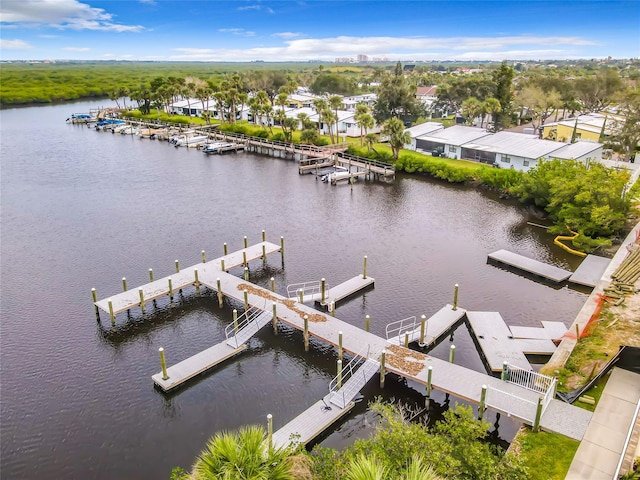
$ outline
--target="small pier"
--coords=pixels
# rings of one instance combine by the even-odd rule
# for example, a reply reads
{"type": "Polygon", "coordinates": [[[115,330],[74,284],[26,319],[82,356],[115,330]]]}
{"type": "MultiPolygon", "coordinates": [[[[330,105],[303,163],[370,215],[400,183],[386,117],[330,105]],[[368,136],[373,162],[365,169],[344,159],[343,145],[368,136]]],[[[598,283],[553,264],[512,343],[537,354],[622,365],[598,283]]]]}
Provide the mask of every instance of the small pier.
{"type": "Polygon", "coordinates": [[[375,278],[361,274],[328,290],[325,297],[324,302],[320,299],[316,300],[316,303],[325,308],[329,308],[332,303],[336,305],[341,301],[365,289],[373,286],[375,282],[375,278]]]}
{"type": "Polygon", "coordinates": [[[237,348],[230,347],[225,341],[196,354],[166,369],[166,379],[162,372],[152,375],[154,383],[166,392],[171,390],[181,385],[190,379],[208,370],[241,352],[246,350],[247,346],[244,343],[237,348]]]}
{"type": "Polygon", "coordinates": [[[572,283],[589,287],[594,288],[599,282],[610,263],[612,259],[594,255],[587,255],[573,274],[569,277],[569,282],[572,283]]]}
{"type": "Polygon", "coordinates": [[[424,321],[424,326],[413,317],[389,324],[386,329],[386,335],[389,343],[400,346],[417,342],[423,347],[430,348],[441,341],[445,337],[457,326],[464,321],[466,311],[460,307],[455,309],[450,305],[446,305],[432,316],[424,321]],[[421,336],[424,332],[422,344],[421,343],[421,336]]]}
{"type": "Polygon", "coordinates": [[[560,283],[565,281],[571,276],[571,272],[515,253],[502,249],[488,255],[489,260],[510,266],[522,271],[545,279],[555,283],[560,283]]]}
{"type": "Polygon", "coordinates": [[[505,361],[511,366],[517,367],[523,370],[531,370],[531,365],[524,354],[552,355],[556,347],[550,339],[514,339],[511,332],[498,312],[471,312],[467,311],[467,318],[487,363],[492,371],[501,372],[505,361]]]}
{"type": "Polygon", "coordinates": [[[284,448],[292,444],[306,445],[318,436],[333,424],[349,412],[354,407],[355,403],[351,402],[343,408],[328,404],[329,394],[322,399],[297,416],[273,434],[273,446],[276,448],[284,448]]]}
{"type": "Polygon", "coordinates": [[[543,328],[534,327],[514,326],[509,326],[513,339],[544,339],[553,341],[554,343],[561,341],[561,340],[567,332],[567,329],[563,322],[542,321],[543,328]]]}

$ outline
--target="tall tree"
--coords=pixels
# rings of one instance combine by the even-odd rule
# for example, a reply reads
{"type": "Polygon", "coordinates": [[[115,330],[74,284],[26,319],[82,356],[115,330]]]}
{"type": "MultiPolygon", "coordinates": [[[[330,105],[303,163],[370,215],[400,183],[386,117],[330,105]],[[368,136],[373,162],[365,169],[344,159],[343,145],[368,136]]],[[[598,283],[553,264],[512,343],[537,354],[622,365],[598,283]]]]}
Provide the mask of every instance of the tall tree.
{"type": "Polygon", "coordinates": [[[338,138],[339,132],[339,120],[338,109],[342,106],[343,100],[341,96],[337,95],[332,95],[334,96],[329,97],[329,105],[334,111],[335,116],[334,121],[335,119],[336,133],[336,143],[338,138]]]}
{"type": "Polygon", "coordinates": [[[356,105],[356,108],[354,118],[359,125],[360,129],[360,146],[364,145],[363,144],[363,138],[364,134],[363,133],[364,127],[362,121],[363,116],[369,114],[369,109],[366,105],[361,103],[361,104],[356,105]]]}
{"type": "Polygon", "coordinates": [[[580,109],[581,113],[599,112],[611,104],[616,95],[621,92],[624,86],[617,70],[611,69],[606,69],[598,72],[595,76],[583,77],[576,79],[574,86],[577,99],[580,105],[580,109]]]}
{"type": "Polygon", "coordinates": [[[517,93],[516,98],[520,106],[525,108],[527,112],[532,118],[532,125],[535,129],[544,124],[549,117],[562,105],[561,96],[555,89],[546,92],[540,87],[530,85],[525,87],[517,93]]]}
{"type": "Polygon", "coordinates": [[[613,132],[610,140],[616,145],[617,149],[623,153],[627,160],[632,160],[640,142],[640,89],[630,90],[621,97],[619,112],[623,117],[624,120],[614,121],[613,132]]]}
{"type": "Polygon", "coordinates": [[[399,153],[405,144],[411,143],[411,135],[407,132],[403,123],[399,118],[390,118],[384,122],[382,133],[389,136],[389,144],[393,155],[394,161],[398,159],[399,153]]]}
{"type": "Polygon", "coordinates": [[[378,94],[374,109],[373,115],[377,122],[381,123],[385,120],[392,117],[398,118],[402,118],[406,121],[412,120],[424,113],[424,108],[420,102],[415,98],[416,89],[415,85],[411,85],[404,77],[401,63],[398,62],[392,74],[385,75],[378,89],[378,94]]]}
{"type": "Polygon", "coordinates": [[[462,114],[468,124],[473,124],[474,119],[482,114],[483,105],[479,100],[474,97],[470,97],[462,103],[462,114]]]}
{"type": "Polygon", "coordinates": [[[513,83],[514,71],[512,67],[508,66],[506,61],[503,61],[500,67],[493,72],[492,76],[495,87],[494,96],[500,103],[502,109],[494,115],[494,130],[499,131],[509,126],[511,122],[512,104],[514,97],[513,83]]]}

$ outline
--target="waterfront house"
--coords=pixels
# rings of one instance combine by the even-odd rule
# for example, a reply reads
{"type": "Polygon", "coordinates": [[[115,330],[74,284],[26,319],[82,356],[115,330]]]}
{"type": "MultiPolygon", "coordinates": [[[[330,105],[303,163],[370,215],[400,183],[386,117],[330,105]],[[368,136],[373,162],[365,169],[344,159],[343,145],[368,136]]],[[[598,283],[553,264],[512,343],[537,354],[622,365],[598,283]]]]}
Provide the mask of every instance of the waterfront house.
{"type": "Polygon", "coordinates": [[[431,154],[436,150],[442,156],[454,159],[460,159],[462,152],[462,145],[491,134],[485,130],[481,128],[457,125],[451,127],[420,135],[415,138],[416,150],[420,152],[431,154]]]}

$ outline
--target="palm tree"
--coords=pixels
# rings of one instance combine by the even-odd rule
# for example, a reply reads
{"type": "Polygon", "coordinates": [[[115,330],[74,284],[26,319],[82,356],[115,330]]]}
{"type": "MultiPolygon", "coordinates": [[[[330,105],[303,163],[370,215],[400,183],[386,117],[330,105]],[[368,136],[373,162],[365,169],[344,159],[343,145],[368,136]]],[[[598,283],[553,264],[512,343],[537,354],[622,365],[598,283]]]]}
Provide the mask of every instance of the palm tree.
{"type": "Polygon", "coordinates": [[[492,97],[485,99],[484,105],[484,109],[490,116],[493,121],[493,115],[501,111],[501,105],[499,100],[493,97],[492,97]]]}
{"type": "Polygon", "coordinates": [[[320,98],[313,100],[314,107],[319,116],[318,123],[319,130],[319,134],[322,134],[321,128],[323,121],[323,114],[327,109],[328,106],[326,100],[320,98]]]}
{"type": "Polygon", "coordinates": [[[403,480],[445,480],[437,474],[434,470],[430,465],[426,465],[423,460],[421,456],[414,456],[412,460],[407,469],[406,475],[403,480]]]}
{"type": "Polygon", "coordinates": [[[361,120],[363,116],[368,114],[369,110],[366,105],[361,103],[361,104],[356,105],[356,108],[354,118],[358,123],[360,127],[360,146],[364,145],[363,144],[363,131],[364,127],[361,120]]]}
{"type": "Polygon", "coordinates": [[[482,104],[474,97],[470,97],[462,102],[462,114],[466,119],[467,123],[472,124],[474,119],[481,114],[482,110],[482,104]]]}
{"type": "Polygon", "coordinates": [[[400,151],[405,144],[411,143],[411,135],[407,132],[403,123],[400,119],[393,117],[385,121],[382,132],[389,136],[389,144],[392,150],[394,161],[397,161],[400,151]]]}
{"type": "Polygon", "coordinates": [[[234,480],[293,480],[294,477],[291,470],[290,451],[286,449],[274,449],[267,446],[267,437],[264,428],[257,426],[247,426],[242,428],[237,432],[226,432],[218,433],[208,441],[206,447],[199,456],[193,468],[194,478],[198,480],[215,480],[219,479],[234,480]]]}
{"type": "Polygon", "coordinates": [[[357,457],[351,460],[347,468],[346,477],[345,475],[346,480],[386,480],[388,469],[373,455],[368,457],[363,454],[359,454],[357,457]]]}
{"type": "Polygon", "coordinates": [[[337,142],[338,134],[338,128],[339,130],[338,123],[339,119],[338,110],[342,105],[343,100],[341,96],[337,95],[336,95],[329,97],[329,103],[330,107],[334,109],[335,116],[336,132],[336,140],[337,142]]]}

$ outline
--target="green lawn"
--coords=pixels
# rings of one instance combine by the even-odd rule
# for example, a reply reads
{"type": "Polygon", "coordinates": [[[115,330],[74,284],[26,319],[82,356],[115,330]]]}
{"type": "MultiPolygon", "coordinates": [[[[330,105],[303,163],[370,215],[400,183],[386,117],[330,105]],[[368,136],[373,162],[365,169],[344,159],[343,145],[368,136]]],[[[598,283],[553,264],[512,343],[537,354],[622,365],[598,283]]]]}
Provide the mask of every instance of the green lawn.
{"type": "Polygon", "coordinates": [[[514,441],[518,443],[516,449],[520,451],[520,456],[528,470],[529,480],[563,480],[567,473],[578,446],[579,442],[559,434],[543,432],[534,433],[528,427],[520,431],[514,441]]]}

